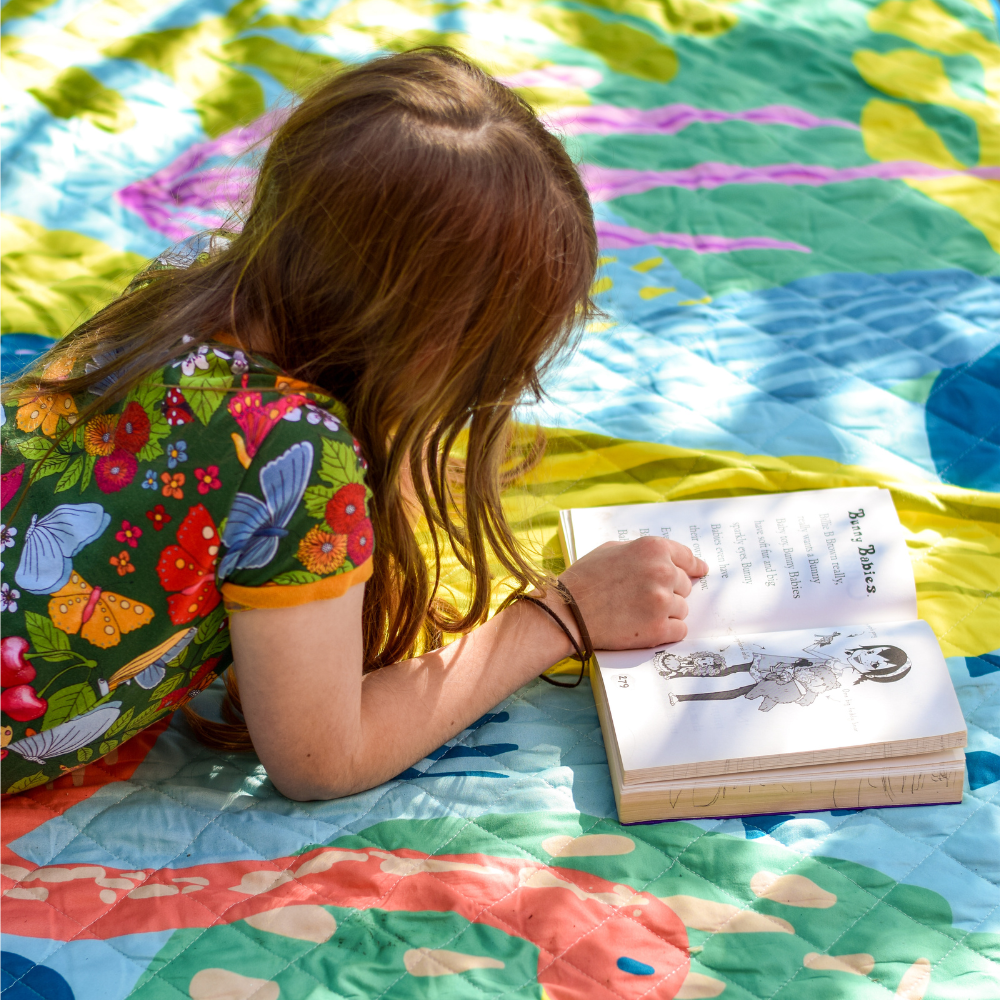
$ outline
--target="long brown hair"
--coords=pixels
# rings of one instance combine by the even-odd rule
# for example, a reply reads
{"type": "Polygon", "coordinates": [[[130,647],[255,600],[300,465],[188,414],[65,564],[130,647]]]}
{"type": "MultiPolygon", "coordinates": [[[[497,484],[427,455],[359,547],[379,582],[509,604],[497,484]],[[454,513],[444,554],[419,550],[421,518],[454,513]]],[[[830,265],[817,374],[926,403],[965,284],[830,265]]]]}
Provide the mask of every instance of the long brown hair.
{"type": "Polygon", "coordinates": [[[207,261],[187,269],[150,271],[147,284],[120,298],[72,332],[49,354],[105,359],[96,371],[54,381],[29,373],[7,391],[83,392],[117,371],[116,379],[87,412],[112,405],[148,374],[224,330],[246,349],[262,348],[289,374],[323,388],[347,407],[348,423],[367,460],[376,547],[362,614],[366,670],[392,663],[439,642],[441,633],[464,633],[487,619],[495,570],[512,579],[518,589],[545,582],[518,547],[500,504],[500,472],[511,442],[511,408],[527,393],[538,392],[543,369],[572,339],[593,310],[588,296],[596,265],[597,246],[590,202],[570,157],[522,99],[452,50],[431,47],[375,60],[325,79],[297,105],[271,138],[241,231],[207,261]],[[468,606],[457,610],[436,597],[446,545],[472,581],[468,606]],[[430,533],[431,567],[419,546],[402,481],[408,477],[430,533]],[[453,475],[460,450],[462,475],[453,475]]]}

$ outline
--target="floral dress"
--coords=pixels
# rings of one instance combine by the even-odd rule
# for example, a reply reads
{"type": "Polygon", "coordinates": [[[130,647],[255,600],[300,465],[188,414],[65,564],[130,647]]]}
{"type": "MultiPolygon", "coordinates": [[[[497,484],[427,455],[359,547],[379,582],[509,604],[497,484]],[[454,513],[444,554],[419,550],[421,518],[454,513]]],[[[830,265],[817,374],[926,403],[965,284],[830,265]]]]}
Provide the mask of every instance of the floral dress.
{"type": "MultiPolygon", "coordinates": [[[[232,661],[228,614],[246,609],[285,607],[339,596],[370,576],[373,542],[362,458],[339,405],[261,359],[214,341],[146,378],[110,410],[82,421],[77,417],[94,396],[49,393],[8,400],[3,409],[1,656],[2,792],[17,792],[43,783],[112,751],[201,692],[232,661]]],[[[50,365],[48,376],[68,375],[68,361],[60,372],[50,365]]]]}

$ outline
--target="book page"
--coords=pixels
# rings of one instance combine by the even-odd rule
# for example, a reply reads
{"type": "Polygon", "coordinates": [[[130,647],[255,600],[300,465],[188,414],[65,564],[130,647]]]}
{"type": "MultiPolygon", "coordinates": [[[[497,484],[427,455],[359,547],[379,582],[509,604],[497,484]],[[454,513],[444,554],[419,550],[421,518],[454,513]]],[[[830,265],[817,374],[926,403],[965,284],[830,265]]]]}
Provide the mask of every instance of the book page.
{"type": "Polygon", "coordinates": [[[922,752],[963,745],[965,724],[938,642],[926,622],[913,621],[686,640],[658,650],[599,652],[598,665],[626,782],[678,778],[922,752]]]}
{"type": "Polygon", "coordinates": [[[817,627],[825,624],[907,620],[917,616],[915,583],[903,532],[889,492],[872,486],[767,495],[580,509],[563,512],[562,532],[570,563],[605,542],[634,539],[647,534],[673,539],[687,545],[710,566],[708,575],[695,583],[689,599],[688,635],[705,636],[817,627]]]}

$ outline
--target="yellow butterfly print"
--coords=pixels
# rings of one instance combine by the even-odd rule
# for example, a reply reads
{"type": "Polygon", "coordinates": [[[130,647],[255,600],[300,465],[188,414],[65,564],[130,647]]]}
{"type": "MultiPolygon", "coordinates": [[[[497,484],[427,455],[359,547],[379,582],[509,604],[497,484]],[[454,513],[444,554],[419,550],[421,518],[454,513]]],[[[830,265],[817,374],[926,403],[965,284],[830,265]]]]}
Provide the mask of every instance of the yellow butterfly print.
{"type": "Polygon", "coordinates": [[[90,643],[101,648],[107,648],[119,644],[122,635],[148,624],[155,615],[149,606],[97,587],[92,587],[74,571],[67,584],[53,595],[48,606],[50,618],[56,627],[69,634],[79,634],[90,643]]]}

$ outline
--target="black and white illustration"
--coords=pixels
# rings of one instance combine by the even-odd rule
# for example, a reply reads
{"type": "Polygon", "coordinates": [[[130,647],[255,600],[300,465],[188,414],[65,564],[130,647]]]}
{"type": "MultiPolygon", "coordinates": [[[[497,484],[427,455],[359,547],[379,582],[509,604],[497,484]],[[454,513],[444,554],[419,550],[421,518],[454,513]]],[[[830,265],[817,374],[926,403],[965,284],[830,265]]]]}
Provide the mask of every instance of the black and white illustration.
{"type": "Polygon", "coordinates": [[[753,649],[735,643],[723,651],[699,650],[683,654],[667,650],[657,651],[651,659],[656,672],[669,685],[667,694],[670,705],[693,701],[716,702],[742,698],[758,703],[758,711],[767,712],[780,705],[811,706],[824,694],[839,702],[844,691],[867,682],[885,684],[901,681],[911,672],[912,664],[906,651],[894,643],[874,641],[868,629],[845,634],[835,631],[815,636],[815,641],[799,650],[770,650],[756,643],[753,649]]]}

